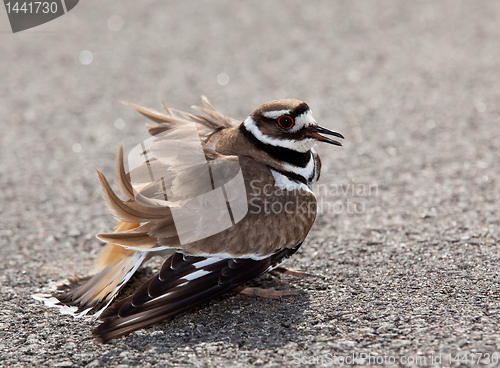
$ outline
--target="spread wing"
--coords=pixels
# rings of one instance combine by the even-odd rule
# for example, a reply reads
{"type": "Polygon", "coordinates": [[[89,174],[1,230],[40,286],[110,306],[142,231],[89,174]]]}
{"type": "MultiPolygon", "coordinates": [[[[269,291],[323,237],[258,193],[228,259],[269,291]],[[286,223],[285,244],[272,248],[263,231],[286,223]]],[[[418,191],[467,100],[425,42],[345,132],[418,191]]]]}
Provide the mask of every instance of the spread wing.
{"type": "Polygon", "coordinates": [[[147,326],[154,324],[191,308],[232,289],[276,267],[290,257],[298,249],[299,245],[291,249],[283,249],[265,258],[256,260],[248,258],[197,257],[176,253],[165,261],[159,273],[142,285],[138,291],[131,296],[107,308],[100,316],[101,324],[93,330],[94,337],[100,342],[105,342],[147,326]]]}

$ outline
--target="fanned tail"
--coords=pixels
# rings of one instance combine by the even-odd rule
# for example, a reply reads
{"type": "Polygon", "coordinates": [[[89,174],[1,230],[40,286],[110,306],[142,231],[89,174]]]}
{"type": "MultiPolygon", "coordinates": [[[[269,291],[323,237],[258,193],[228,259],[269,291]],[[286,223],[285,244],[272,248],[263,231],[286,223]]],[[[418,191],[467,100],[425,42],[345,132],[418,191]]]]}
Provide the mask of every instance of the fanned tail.
{"type": "MultiPolygon", "coordinates": [[[[115,244],[110,243],[105,246],[101,252],[97,260],[94,268],[95,274],[91,277],[70,279],[68,284],[63,284],[58,287],[58,291],[51,294],[39,294],[32,296],[36,299],[42,301],[49,307],[57,307],[64,314],[68,314],[78,317],[83,316],[93,310],[97,315],[106,308],[147,257],[148,252],[128,250],[121,247],[115,244]],[[64,289],[63,293],[59,292],[64,289]]],[[[122,223],[117,226],[117,231],[122,231],[129,228],[137,227],[139,224],[122,223]]]]}

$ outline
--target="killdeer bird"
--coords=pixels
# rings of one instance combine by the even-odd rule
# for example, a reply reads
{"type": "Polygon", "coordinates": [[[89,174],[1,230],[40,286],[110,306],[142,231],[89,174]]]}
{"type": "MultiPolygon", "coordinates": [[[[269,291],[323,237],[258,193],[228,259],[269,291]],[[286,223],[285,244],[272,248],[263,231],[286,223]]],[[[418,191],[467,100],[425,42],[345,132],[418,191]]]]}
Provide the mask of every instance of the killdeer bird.
{"type": "Polygon", "coordinates": [[[307,103],[292,99],[271,101],[261,106],[242,122],[224,116],[203,96],[205,108],[193,107],[202,114],[194,115],[165,107],[166,113],[128,104],[157,124],[148,126],[154,141],[147,149],[144,145],[140,150],[144,161],[127,172],[125,168],[122,147],[118,153],[116,183],[126,200],[116,195],[102,173],[98,171],[105,199],[113,215],[120,221],[113,233],[99,234],[98,238],[107,242],[96,261],[92,276],[85,279],[75,279],[63,287],[64,292],[34,296],[50,306],[57,306],[64,313],[80,316],[92,311],[102,322],[93,331],[94,337],[102,343],[166,319],[228,291],[236,290],[242,293],[275,298],[293,293],[246,288],[242,284],[267,272],[287,270],[280,266],[299,249],[316,219],[316,198],[312,190],[320,175],[320,160],[314,148],[318,141],[340,146],[339,142],[326,136],[344,137],[340,134],[318,126],[307,103]],[[216,183],[218,171],[225,178],[239,178],[244,190],[242,194],[231,194],[227,185],[224,194],[227,206],[203,212],[199,202],[193,213],[221,222],[223,210],[230,213],[231,225],[216,233],[199,233],[197,220],[188,216],[187,227],[175,221],[176,215],[191,203],[186,198],[193,189],[206,193],[224,185],[216,183]],[[116,303],[111,302],[143,262],[158,254],[167,257],[159,273],[147,281],[132,295],[116,303]],[[196,149],[196,142],[185,138],[194,125],[205,162],[194,166],[184,165],[196,149]],[[208,167],[212,176],[207,185],[202,183],[200,172],[208,167]],[[167,179],[140,174],[151,173],[153,169],[162,169],[167,179]],[[165,185],[171,189],[164,199],[165,185]],[[242,204],[239,211],[234,203],[242,204]]]}

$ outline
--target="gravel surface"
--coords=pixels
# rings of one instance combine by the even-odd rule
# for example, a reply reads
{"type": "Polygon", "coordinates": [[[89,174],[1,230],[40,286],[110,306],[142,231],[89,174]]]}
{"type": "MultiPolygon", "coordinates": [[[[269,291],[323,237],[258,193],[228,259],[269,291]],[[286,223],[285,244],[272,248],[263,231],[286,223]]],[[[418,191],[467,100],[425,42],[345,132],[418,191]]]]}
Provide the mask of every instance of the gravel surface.
{"type": "MultiPolygon", "coordinates": [[[[500,360],[499,247],[500,165],[500,1],[239,1],[85,1],[65,16],[30,31],[11,34],[5,11],[0,11],[0,189],[0,367],[195,366],[271,366],[307,364],[352,365],[354,357],[358,365],[445,366],[474,365],[482,353],[481,364],[492,366],[500,360]],[[262,277],[251,284],[256,286],[304,290],[304,295],[275,301],[236,295],[225,295],[194,310],[105,345],[94,344],[90,333],[96,321],[63,316],[30,298],[47,284],[75,274],[86,275],[102,245],[93,235],[111,230],[115,223],[103,202],[95,167],[113,178],[115,155],[121,143],[127,150],[147,137],[143,117],[118,102],[123,100],[161,109],[161,102],[183,110],[196,103],[204,93],[226,114],[241,119],[267,100],[289,97],[308,101],[319,123],[346,135],[345,147],[319,147],[324,167],[318,191],[322,211],[305,244],[287,265],[317,275],[306,279],[262,277]]],[[[159,268],[162,261],[153,259],[141,272],[135,284],[159,268]]]]}

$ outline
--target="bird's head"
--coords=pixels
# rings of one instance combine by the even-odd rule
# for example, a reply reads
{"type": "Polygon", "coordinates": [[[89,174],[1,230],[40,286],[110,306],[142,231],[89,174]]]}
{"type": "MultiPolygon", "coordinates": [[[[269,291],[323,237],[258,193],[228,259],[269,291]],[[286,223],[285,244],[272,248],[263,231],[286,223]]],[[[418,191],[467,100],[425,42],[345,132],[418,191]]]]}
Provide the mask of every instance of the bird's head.
{"type": "Polygon", "coordinates": [[[265,144],[286,148],[300,152],[308,152],[319,141],[328,143],[339,146],[343,144],[324,135],[328,135],[340,138],[344,138],[341,134],[322,127],[318,125],[314,118],[311,110],[305,102],[293,99],[284,99],[268,102],[262,105],[257,109],[245,120],[243,124],[247,131],[251,133],[256,139],[265,144]]]}

